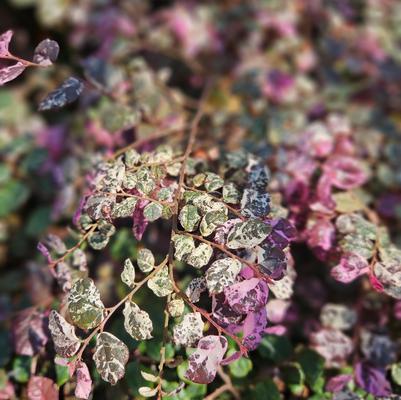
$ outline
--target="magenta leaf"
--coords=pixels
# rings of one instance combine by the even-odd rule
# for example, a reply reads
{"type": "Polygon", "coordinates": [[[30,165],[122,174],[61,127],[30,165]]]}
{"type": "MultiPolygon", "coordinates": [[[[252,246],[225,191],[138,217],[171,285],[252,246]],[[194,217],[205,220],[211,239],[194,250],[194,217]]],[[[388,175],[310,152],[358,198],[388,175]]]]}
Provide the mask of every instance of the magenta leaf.
{"type": "Polygon", "coordinates": [[[345,253],[341,258],[340,263],[331,270],[331,276],[338,281],[344,283],[348,283],[354,280],[365,273],[369,270],[369,266],[367,261],[361,256],[357,254],[353,253],[345,253]]]}
{"type": "Polygon", "coordinates": [[[89,370],[87,366],[83,361],[79,361],[76,367],[76,371],[77,383],[75,391],[75,396],[80,399],[88,399],[90,395],[92,386],[92,381],[89,370]]]}
{"type": "Polygon", "coordinates": [[[9,45],[9,44],[13,35],[13,31],[9,30],[0,35],[0,58],[3,57],[7,57],[9,54],[9,49],[8,51],[9,45]]]}
{"type": "Polygon", "coordinates": [[[343,390],[347,383],[351,381],[352,379],[352,375],[346,374],[341,374],[330,378],[326,385],[326,391],[334,393],[343,390]]]}
{"type": "Polygon", "coordinates": [[[197,348],[194,353],[191,354],[189,358],[189,367],[185,375],[185,377],[193,382],[203,384],[208,384],[212,382],[216,375],[218,367],[222,360],[228,345],[225,337],[221,336],[210,335],[199,340],[197,348]]]}
{"type": "Polygon", "coordinates": [[[357,384],[364,390],[376,396],[387,396],[391,394],[391,387],[385,376],[385,370],[380,368],[375,368],[367,363],[363,362],[358,362],[355,367],[355,379],[357,384]]]}
{"type": "Polygon", "coordinates": [[[38,376],[32,376],[29,381],[27,390],[28,394],[28,400],[59,400],[59,392],[58,388],[54,382],[50,379],[46,377],[38,376]]]}
{"type": "Polygon", "coordinates": [[[143,211],[145,207],[149,202],[148,200],[141,200],[137,202],[134,212],[133,217],[133,233],[135,237],[137,240],[141,240],[144,233],[149,223],[146,219],[144,215],[143,211]]]}
{"type": "Polygon", "coordinates": [[[226,287],[224,291],[227,301],[232,309],[239,314],[248,314],[249,312],[258,310],[266,304],[268,296],[268,288],[265,282],[256,278],[242,281],[233,285],[226,287]]]}
{"type": "Polygon", "coordinates": [[[266,309],[262,308],[256,312],[250,312],[247,316],[244,321],[243,330],[243,342],[246,347],[250,350],[254,350],[258,346],[261,341],[266,327],[267,321],[267,316],[266,309]]]}
{"type": "Polygon", "coordinates": [[[0,69],[0,85],[2,85],[16,78],[17,77],[25,70],[26,66],[21,62],[17,62],[16,64],[10,66],[4,67],[0,69]]]}

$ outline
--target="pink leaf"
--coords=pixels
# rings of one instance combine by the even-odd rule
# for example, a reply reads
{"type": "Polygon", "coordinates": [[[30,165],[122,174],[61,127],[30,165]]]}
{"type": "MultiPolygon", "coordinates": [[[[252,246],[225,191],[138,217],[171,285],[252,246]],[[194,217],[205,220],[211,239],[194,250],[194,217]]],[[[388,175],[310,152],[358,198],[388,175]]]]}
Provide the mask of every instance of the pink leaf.
{"type": "Polygon", "coordinates": [[[196,350],[189,358],[189,367],[185,375],[185,377],[195,383],[208,384],[212,382],[216,375],[218,367],[227,349],[227,341],[225,337],[221,336],[210,335],[200,339],[196,350]]]}
{"type": "Polygon", "coordinates": [[[18,313],[17,317],[13,320],[12,330],[14,342],[15,352],[20,355],[32,356],[37,353],[44,347],[48,340],[47,319],[44,315],[33,308],[29,308],[18,313]]]}
{"type": "Polygon", "coordinates": [[[268,288],[265,282],[257,278],[253,278],[232,285],[225,288],[224,293],[229,304],[234,311],[240,314],[245,314],[257,310],[266,305],[268,294],[268,288]]]}
{"type": "Polygon", "coordinates": [[[28,386],[28,400],[59,400],[59,391],[57,387],[54,382],[50,379],[46,377],[38,376],[32,376],[29,381],[28,386]]]}
{"type": "Polygon", "coordinates": [[[244,321],[243,330],[243,343],[248,349],[253,350],[257,347],[261,340],[266,327],[267,321],[266,309],[263,308],[256,312],[250,312],[247,316],[244,321]]]}
{"type": "Polygon", "coordinates": [[[0,85],[2,85],[16,78],[17,77],[25,70],[26,66],[21,62],[17,62],[16,64],[6,67],[0,69],[0,85]]]}
{"type": "Polygon", "coordinates": [[[9,54],[9,49],[8,51],[9,44],[13,35],[13,31],[9,30],[0,35],[0,57],[7,57],[9,54]]]}
{"type": "Polygon", "coordinates": [[[357,254],[353,253],[345,253],[341,258],[340,263],[331,270],[331,276],[338,281],[344,283],[348,283],[354,280],[361,275],[367,272],[369,268],[368,262],[364,258],[357,254]]]}
{"type": "Polygon", "coordinates": [[[77,365],[76,373],[77,379],[77,385],[75,391],[75,397],[82,399],[88,399],[91,392],[92,382],[91,376],[87,366],[85,363],[80,361],[77,365]]]}

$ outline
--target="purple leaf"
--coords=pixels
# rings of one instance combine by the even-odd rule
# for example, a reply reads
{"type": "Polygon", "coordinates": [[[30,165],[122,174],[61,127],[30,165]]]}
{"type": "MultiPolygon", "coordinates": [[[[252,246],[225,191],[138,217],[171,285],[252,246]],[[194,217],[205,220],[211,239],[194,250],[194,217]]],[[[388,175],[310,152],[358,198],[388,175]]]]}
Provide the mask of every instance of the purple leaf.
{"type": "Polygon", "coordinates": [[[247,316],[244,321],[243,330],[243,342],[246,347],[250,350],[254,350],[259,344],[261,340],[267,324],[267,315],[266,310],[267,309],[263,308],[256,312],[250,312],[247,316]]]}
{"type": "Polygon", "coordinates": [[[81,361],[77,363],[76,375],[77,377],[77,383],[75,391],[75,396],[80,399],[88,399],[90,395],[92,386],[92,380],[87,365],[81,361]]]}
{"type": "Polygon", "coordinates": [[[324,173],[328,175],[331,182],[336,188],[348,190],[359,187],[366,182],[369,176],[361,164],[359,160],[348,156],[340,156],[336,155],[328,159],[323,166],[324,173]]]}
{"type": "Polygon", "coordinates": [[[266,305],[268,294],[268,288],[265,282],[256,278],[242,281],[233,285],[226,287],[224,291],[227,301],[232,309],[239,314],[247,314],[252,311],[255,311],[266,305]]]}
{"type": "Polygon", "coordinates": [[[221,362],[220,365],[228,365],[237,360],[241,358],[242,357],[242,353],[239,351],[235,351],[233,354],[228,357],[224,358],[221,362]]]}
{"type": "Polygon", "coordinates": [[[334,393],[343,390],[346,384],[352,380],[352,375],[346,374],[342,374],[333,377],[327,382],[326,387],[326,391],[334,393]]]}
{"type": "Polygon", "coordinates": [[[137,240],[141,240],[144,233],[149,223],[146,219],[144,215],[143,211],[145,207],[149,202],[148,200],[141,200],[137,202],[133,215],[133,233],[135,237],[137,240]]]}
{"type": "Polygon", "coordinates": [[[225,337],[221,336],[210,335],[203,338],[199,341],[196,351],[189,356],[189,367],[185,375],[185,377],[193,382],[203,384],[208,384],[212,382],[216,375],[218,367],[227,349],[227,341],[225,337]]]}
{"type": "Polygon", "coordinates": [[[46,258],[48,263],[50,264],[53,261],[49,250],[42,242],[39,242],[37,246],[37,248],[42,255],[46,258]]]}
{"type": "Polygon", "coordinates": [[[10,66],[4,67],[0,69],[0,85],[2,85],[16,78],[17,77],[25,70],[26,66],[21,62],[17,62],[16,64],[10,66]]]}
{"type": "Polygon", "coordinates": [[[29,400],[59,400],[59,392],[58,388],[54,382],[50,379],[46,377],[38,376],[32,376],[29,381],[28,386],[27,392],[29,400]]]}
{"type": "Polygon", "coordinates": [[[8,51],[9,44],[13,35],[13,31],[9,30],[0,35],[0,57],[7,57],[9,54],[9,49],[8,51]]]}
{"type": "Polygon", "coordinates": [[[56,89],[47,95],[46,98],[41,101],[39,105],[39,111],[42,111],[56,109],[64,107],[66,105],[76,101],[81,94],[84,88],[83,82],[78,79],[73,77],[69,77],[56,89]]]}
{"type": "Polygon", "coordinates": [[[354,280],[361,275],[369,271],[369,267],[368,262],[361,256],[357,254],[353,253],[347,253],[342,256],[339,264],[332,268],[331,272],[331,276],[338,281],[344,283],[348,283],[354,280]]]}
{"type": "Polygon", "coordinates": [[[287,220],[283,218],[280,218],[272,224],[272,231],[269,237],[269,240],[282,250],[287,247],[291,240],[295,239],[297,233],[295,227],[287,220]]]}
{"type": "Polygon", "coordinates": [[[52,63],[56,61],[59,53],[59,46],[57,42],[49,39],[45,39],[39,43],[35,49],[33,58],[33,62],[42,66],[47,66],[52,65],[52,63]]]}
{"type": "Polygon", "coordinates": [[[13,320],[12,331],[14,342],[15,352],[20,355],[32,356],[38,353],[44,347],[48,340],[47,319],[44,314],[39,312],[33,308],[28,308],[18,313],[17,317],[13,320]]]}
{"type": "Polygon", "coordinates": [[[385,372],[383,369],[375,368],[364,362],[358,362],[355,367],[355,378],[356,382],[363,390],[376,396],[387,396],[391,394],[391,387],[385,376],[385,372]]]}

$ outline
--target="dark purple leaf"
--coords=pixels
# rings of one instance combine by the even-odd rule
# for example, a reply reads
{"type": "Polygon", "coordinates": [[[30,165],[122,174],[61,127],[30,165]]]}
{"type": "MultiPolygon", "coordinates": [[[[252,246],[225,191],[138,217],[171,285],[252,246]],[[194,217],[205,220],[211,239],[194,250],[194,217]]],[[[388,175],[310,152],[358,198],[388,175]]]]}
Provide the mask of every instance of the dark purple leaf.
{"type": "Polygon", "coordinates": [[[269,243],[262,243],[257,249],[257,258],[259,266],[261,271],[269,277],[273,279],[278,280],[282,278],[286,269],[287,263],[287,259],[285,254],[281,248],[269,243]]]}
{"type": "Polygon", "coordinates": [[[82,92],[84,87],[83,83],[79,79],[72,77],[65,80],[60,87],[48,94],[46,98],[40,102],[39,107],[39,111],[42,111],[60,108],[64,107],[64,106],[73,102],[78,99],[82,92]]]}
{"type": "Polygon", "coordinates": [[[52,64],[52,63],[56,61],[59,53],[59,46],[57,42],[49,39],[45,39],[39,43],[35,49],[33,58],[33,62],[40,65],[44,66],[48,66],[52,64]]]}
{"type": "Polygon", "coordinates": [[[355,365],[355,378],[356,382],[363,390],[376,396],[387,396],[391,394],[391,385],[387,380],[385,376],[385,370],[380,368],[375,368],[368,364],[369,363],[360,362],[355,365]]]}
{"type": "Polygon", "coordinates": [[[218,367],[227,349],[227,342],[226,337],[210,335],[199,340],[197,348],[195,352],[191,354],[188,360],[189,362],[189,366],[187,371],[185,377],[193,382],[203,384],[208,384],[212,382],[216,375],[218,367]]]}
{"type": "Polygon", "coordinates": [[[12,326],[12,330],[15,352],[20,355],[32,356],[38,353],[42,349],[43,349],[48,340],[47,318],[40,312],[33,308],[29,308],[18,313],[17,317],[14,320],[12,326]]]}

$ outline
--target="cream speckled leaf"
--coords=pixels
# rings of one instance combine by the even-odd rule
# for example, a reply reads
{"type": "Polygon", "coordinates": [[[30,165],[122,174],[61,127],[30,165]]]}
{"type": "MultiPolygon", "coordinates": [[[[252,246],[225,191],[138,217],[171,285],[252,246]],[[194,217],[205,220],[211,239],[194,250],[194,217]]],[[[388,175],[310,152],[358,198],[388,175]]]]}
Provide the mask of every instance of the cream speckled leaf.
{"type": "Polygon", "coordinates": [[[103,332],[97,335],[95,351],[93,358],[97,369],[102,379],[114,385],[125,375],[125,366],[129,358],[129,351],[127,347],[123,342],[113,335],[107,332],[103,332]]]}
{"type": "Polygon", "coordinates": [[[203,276],[201,277],[195,278],[190,281],[185,291],[186,296],[190,299],[192,303],[194,303],[198,302],[202,293],[205,292],[207,287],[205,278],[203,276]]]}
{"type": "Polygon", "coordinates": [[[143,211],[144,216],[147,221],[151,222],[155,221],[161,217],[163,212],[163,207],[162,205],[158,203],[153,202],[147,205],[146,205],[143,211]]]}
{"type": "Polygon", "coordinates": [[[181,210],[179,214],[179,220],[182,226],[186,231],[191,232],[197,229],[197,227],[201,218],[201,216],[199,215],[197,207],[193,205],[185,205],[181,210]]]}
{"type": "Polygon", "coordinates": [[[208,172],[205,179],[204,185],[207,191],[212,192],[217,190],[221,188],[224,184],[224,180],[218,175],[214,173],[208,172]]]}
{"type": "Polygon", "coordinates": [[[74,324],[83,329],[89,329],[96,326],[103,320],[104,314],[104,306],[100,298],[100,294],[92,279],[88,278],[77,280],[73,286],[68,296],[68,309],[74,324]]]}
{"type": "Polygon", "coordinates": [[[139,340],[144,340],[152,338],[153,325],[148,313],[140,309],[138,305],[133,302],[126,301],[123,312],[124,318],[124,325],[125,329],[134,339],[139,340]]]}
{"type": "Polygon", "coordinates": [[[132,216],[137,202],[137,198],[133,197],[129,197],[118,203],[116,203],[112,211],[112,218],[125,218],[130,217],[132,216]]]}
{"type": "Polygon", "coordinates": [[[224,202],[232,204],[237,204],[240,202],[241,196],[240,192],[236,185],[233,183],[227,183],[229,184],[223,186],[223,191],[222,193],[224,202]]]}
{"type": "Polygon", "coordinates": [[[271,231],[271,227],[261,221],[257,219],[252,219],[247,221],[241,222],[235,225],[231,230],[228,235],[227,240],[227,247],[232,249],[247,248],[252,248],[258,245],[267,238],[268,235],[271,231]]]}
{"type": "Polygon", "coordinates": [[[206,284],[209,292],[214,294],[222,292],[224,288],[234,283],[236,278],[242,267],[241,262],[235,259],[229,258],[225,258],[214,261],[206,272],[206,284]]]}
{"type": "Polygon", "coordinates": [[[200,226],[200,231],[202,236],[206,237],[212,234],[218,227],[226,222],[228,218],[225,212],[218,210],[220,211],[210,211],[206,213],[202,219],[200,226]]]}
{"type": "Polygon", "coordinates": [[[139,268],[142,272],[147,273],[154,269],[155,263],[155,259],[153,254],[150,249],[145,248],[143,248],[138,251],[137,259],[137,263],[139,268]]]}
{"type": "Polygon", "coordinates": [[[135,284],[135,269],[130,259],[127,258],[124,263],[124,268],[121,274],[121,280],[128,286],[132,288],[135,284]]]}
{"type": "Polygon", "coordinates": [[[67,358],[71,357],[77,352],[80,347],[80,339],[76,336],[74,327],[70,324],[56,311],[52,310],[49,316],[49,328],[53,341],[55,349],[58,355],[62,357],[67,358]]]}
{"type": "Polygon", "coordinates": [[[172,299],[168,304],[167,309],[169,313],[172,317],[178,317],[182,315],[184,311],[185,305],[184,301],[180,298],[175,298],[177,299],[172,299]]]}
{"type": "Polygon", "coordinates": [[[172,239],[174,243],[175,251],[174,255],[177,260],[181,261],[185,261],[188,256],[194,251],[195,247],[194,239],[190,236],[182,235],[175,234],[172,239]]]}
{"type": "Polygon", "coordinates": [[[148,281],[147,285],[153,292],[156,296],[160,297],[164,297],[173,292],[173,286],[171,281],[169,277],[169,272],[167,264],[152,278],[148,281]]]}
{"type": "Polygon", "coordinates": [[[173,339],[175,344],[179,344],[188,347],[195,345],[198,340],[202,337],[202,335],[204,324],[201,317],[201,313],[190,313],[185,315],[182,321],[174,327],[173,332],[173,339]]]}
{"type": "Polygon", "coordinates": [[[194,251],[190,253],[187,259],[187,263],[192,266],[196,268],[201,268],[206,265],[208,264],[213,253],[213,249],[210,245],[205,243],[201,243],[194,251]]]}

